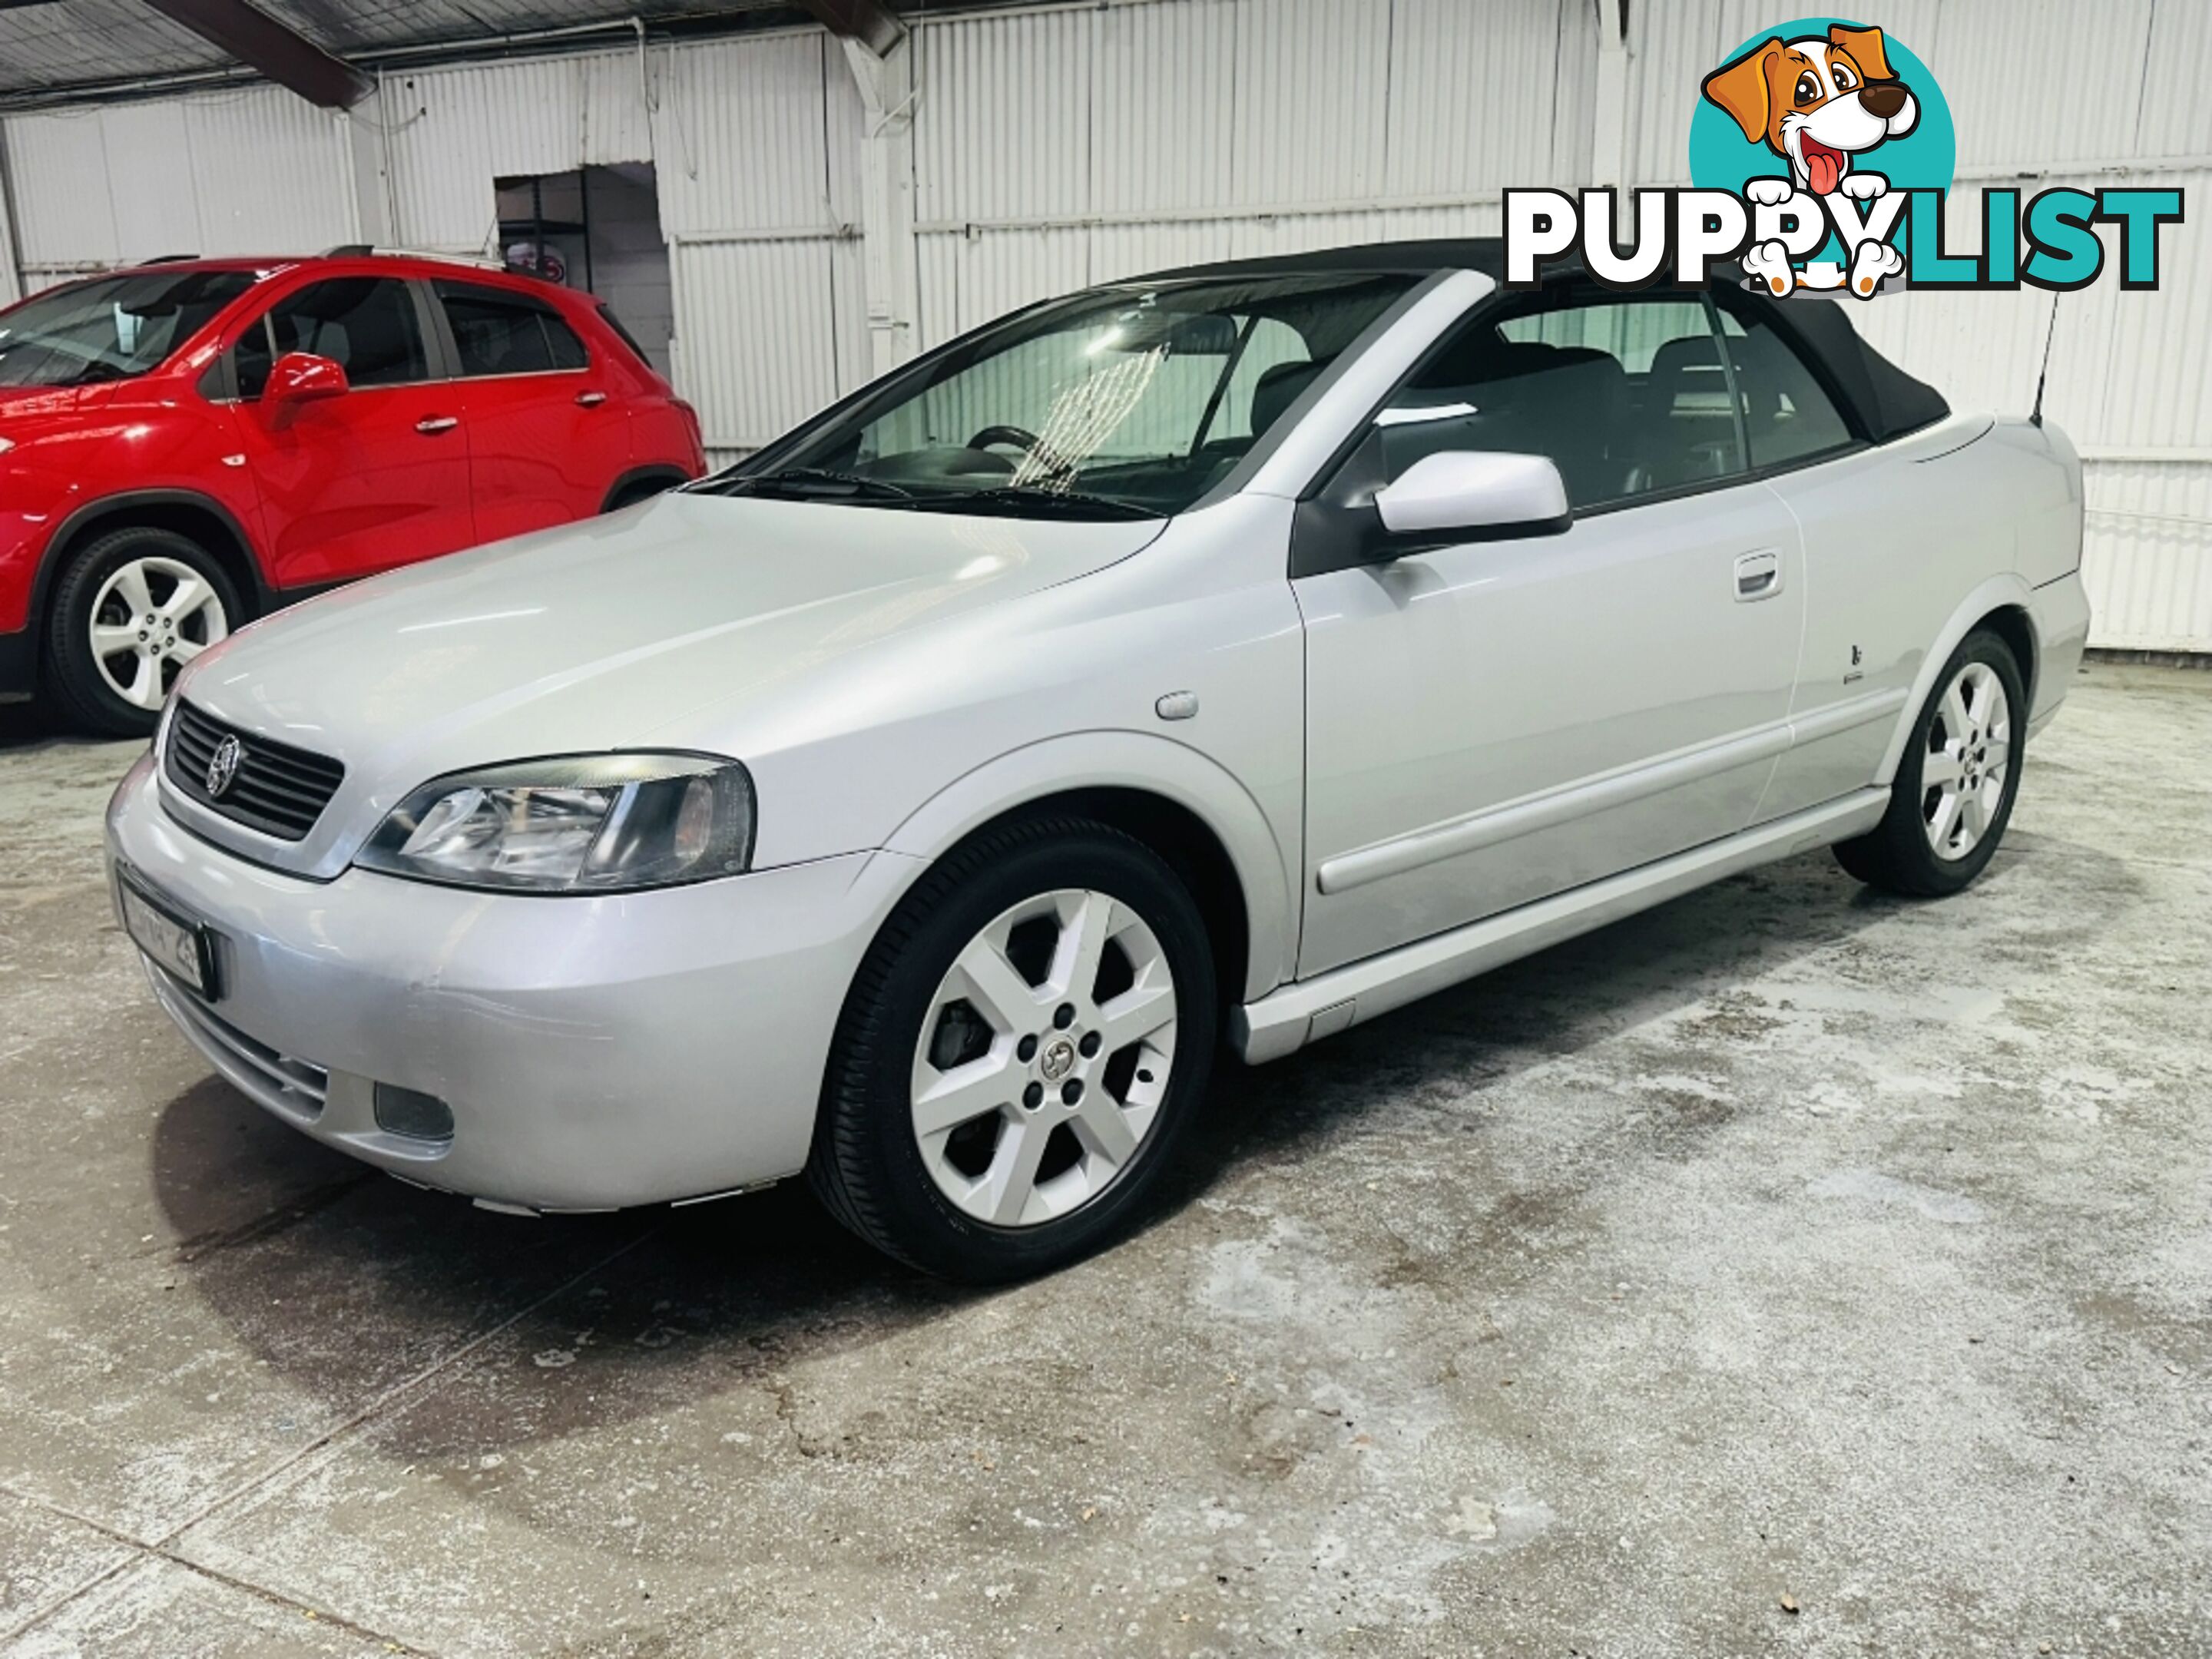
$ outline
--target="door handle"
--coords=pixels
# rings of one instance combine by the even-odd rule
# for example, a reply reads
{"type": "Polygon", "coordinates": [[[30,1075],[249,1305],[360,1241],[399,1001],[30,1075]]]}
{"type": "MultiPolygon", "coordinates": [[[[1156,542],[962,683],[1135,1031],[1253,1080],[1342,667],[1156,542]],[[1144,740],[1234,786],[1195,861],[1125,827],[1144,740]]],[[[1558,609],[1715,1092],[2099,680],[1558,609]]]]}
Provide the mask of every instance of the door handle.
{"type": "Polygon", "coordinates": [[[600,391],[587,391],[579,394],[574,400],[577,405],[587,409],[598,408],[607,401],[607,394],[600,391]]]}
{"type": "Polygon", "coordinates": [[[1734,562],[1735,597],[1737,602],[1750,602],[1768,598],[1781,590],[1781,576],[1778,552],[1769,550],[1739,556],[1734,562]]]}
{"type": "Polygon", "coordinates": [[[416,431],[425,435],[438,435],[453,429],[460,424],[458,417],[447,416],[429,416],[416,422],[416,431]]]}

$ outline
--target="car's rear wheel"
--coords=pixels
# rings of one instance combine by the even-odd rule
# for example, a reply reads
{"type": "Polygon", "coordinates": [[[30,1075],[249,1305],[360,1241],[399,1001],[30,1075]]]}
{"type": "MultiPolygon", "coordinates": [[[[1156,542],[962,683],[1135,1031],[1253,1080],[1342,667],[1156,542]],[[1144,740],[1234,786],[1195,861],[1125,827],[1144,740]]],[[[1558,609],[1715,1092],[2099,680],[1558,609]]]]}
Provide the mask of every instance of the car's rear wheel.
{"type": "Polygon", "coordinates": [[[809,1169],[813,1186],[840,1220],[882,1249],[927,1271],[968,1281],[1006,1280],[1049,1270],[1088,1254],[1126,1224],[1164,1170],[1204,1096],[1218,1020],[1213,966],[1205,927],[1190,894],[1170,866],[1142,843],[1089,819],[1038,819],[986,833],[933,869],[884,927],[854,981],[833,1047],[809,1169]]]}
{"type": "Polygon", "coordinates": [[[176,532],[151,526],[131,526],[95,538],[72,557],[57,584],[49,613],[46,646],[53,684],[68,714],[79,725],[97,732],[128,737],[151,733],[178,672],[193,659],[246,620],[235,588],[218,562],[197,543],[176,532]]]}
{"type": "Polygon", "coordinates": [[[1947,663],[1917,721],[1893,781],[1890,807],[1874,831],[1835,847],[1836,858],[1851,875],[1872,885],[1911,896],[1939,896],[1959,891],[1979,874],[1993,857],[2008,825],[2019,788],[2027,708],[2023,679],[2011,647],[1993,630],[1971,633],[1947,663]]]}

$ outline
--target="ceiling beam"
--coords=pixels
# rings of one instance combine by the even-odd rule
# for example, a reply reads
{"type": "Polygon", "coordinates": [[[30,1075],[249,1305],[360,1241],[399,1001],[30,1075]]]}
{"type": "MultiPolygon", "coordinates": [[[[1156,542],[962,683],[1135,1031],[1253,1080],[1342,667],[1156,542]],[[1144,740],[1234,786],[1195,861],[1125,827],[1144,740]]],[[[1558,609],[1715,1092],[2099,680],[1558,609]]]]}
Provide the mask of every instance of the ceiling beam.
{"type": "Polygon", "coordinates": [[[887,54],[906,37],[907,30],[893,11],[879,0],[801,0],[805,7],[835,35],[859,40],[880,57],[887,54]]]}
{"type": "Polygon", "coordinates": [[[251,68],[319,106],[337,110],[347,109],[368,95],[375,84],[368,76],[273,16],[241,0],[145,0],[151,8],[251,68]]]}

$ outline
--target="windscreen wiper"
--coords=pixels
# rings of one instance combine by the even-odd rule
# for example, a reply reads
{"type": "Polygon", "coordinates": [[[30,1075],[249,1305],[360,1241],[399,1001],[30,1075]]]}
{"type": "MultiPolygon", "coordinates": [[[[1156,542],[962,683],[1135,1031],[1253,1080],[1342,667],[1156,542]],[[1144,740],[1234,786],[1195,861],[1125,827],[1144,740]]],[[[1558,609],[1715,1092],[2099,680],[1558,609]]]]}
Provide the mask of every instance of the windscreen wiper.
{"type": "Polygon", "coordinates": [[[701,493],[775,495],[812,500],[856,500],[910,501],[915,499],[914,492],[895,483],[858,474],[815,467],[798,466],[757,477],[744,477],[708,485],[701,493]]]}
{"type": "Polygon", "coordinates": [[[1080,519],[1148,520],[1168,516],[1159,510],[1095,494],[1040,485],[1010,485],[915,497],[918,507],[986,514],[1000,511],[1014,515],[1055,516],[1080,519]]]}

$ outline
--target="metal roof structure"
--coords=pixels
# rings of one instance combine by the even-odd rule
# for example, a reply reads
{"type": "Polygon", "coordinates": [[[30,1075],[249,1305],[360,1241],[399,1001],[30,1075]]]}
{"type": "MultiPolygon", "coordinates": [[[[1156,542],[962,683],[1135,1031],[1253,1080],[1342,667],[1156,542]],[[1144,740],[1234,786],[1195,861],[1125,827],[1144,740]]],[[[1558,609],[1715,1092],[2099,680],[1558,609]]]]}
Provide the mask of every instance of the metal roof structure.
{"type": "Polygon", "coordinates": [[[258,77],[277,81],[319,104],[342,108],[366,93],[368,70],[385,64],[544,51],[642,28],[653,38],[732,32],[817,21],[883,50],[901,31],[895,13],[932,10],[930,0],[892,5],[874,0],[0,0],[0,106],[15,108],[141,94],[258,77]]]}

